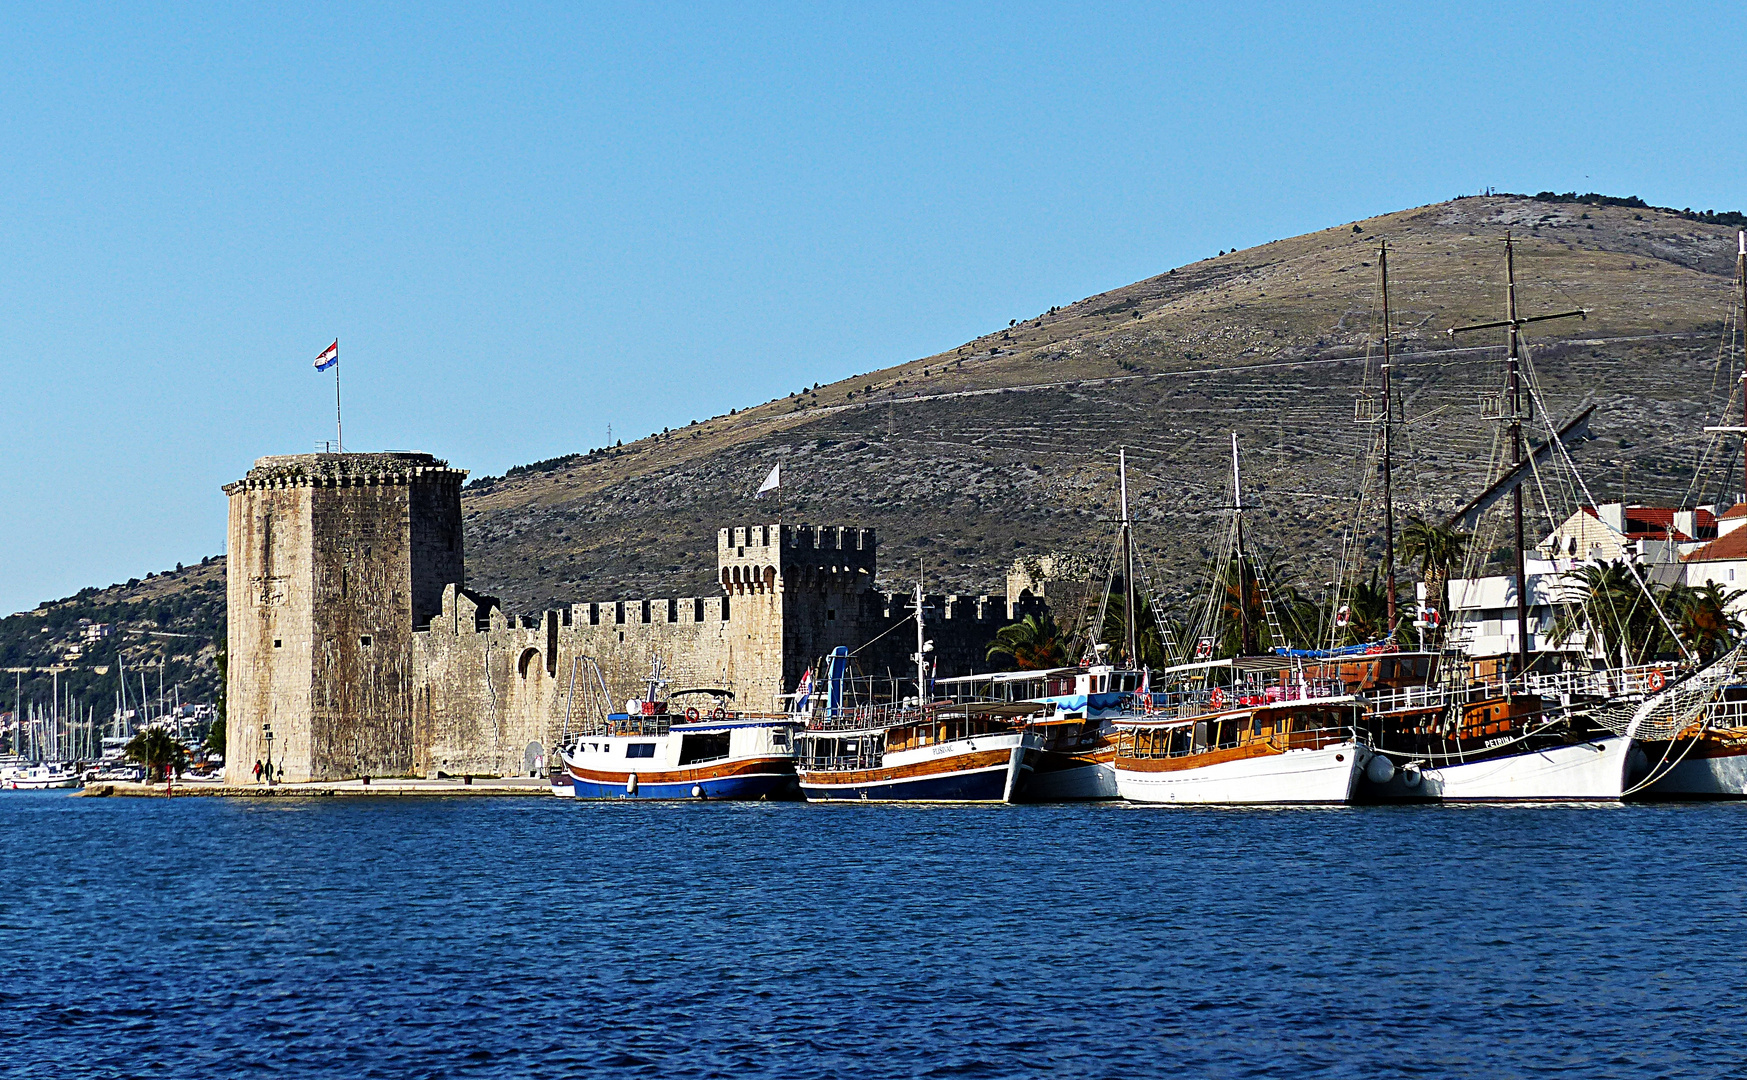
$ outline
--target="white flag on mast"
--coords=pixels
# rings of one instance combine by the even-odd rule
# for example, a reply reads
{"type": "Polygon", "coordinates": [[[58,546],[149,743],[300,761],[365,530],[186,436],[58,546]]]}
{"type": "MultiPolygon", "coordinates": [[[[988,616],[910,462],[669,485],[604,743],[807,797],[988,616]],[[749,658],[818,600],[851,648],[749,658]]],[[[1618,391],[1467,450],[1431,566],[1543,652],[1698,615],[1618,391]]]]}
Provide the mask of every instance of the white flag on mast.
{"type": "Polygon", "coordinates": [[[767,493],[780,488],[780,464],[774,466],[756,493],[754,498],[761,498],[767,493]]]}

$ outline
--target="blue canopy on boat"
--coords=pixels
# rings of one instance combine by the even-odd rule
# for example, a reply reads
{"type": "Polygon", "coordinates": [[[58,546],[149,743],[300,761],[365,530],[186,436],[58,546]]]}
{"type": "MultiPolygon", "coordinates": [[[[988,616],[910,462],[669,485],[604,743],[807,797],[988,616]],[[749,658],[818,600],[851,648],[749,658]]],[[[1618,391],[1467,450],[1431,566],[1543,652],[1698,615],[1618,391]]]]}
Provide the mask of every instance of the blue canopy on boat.
{"type": "Polygon", "coordinates": [[[1391,633],[1384,638],[1371,642],[1325,650],[1290,649],[1281,647],[1273,649],[1274,654],[1288,658],[1301,659],[1318,659],[1347,657],[1366,654],[1371,649],[1392,643],[1395,634],[1391,633]]]}

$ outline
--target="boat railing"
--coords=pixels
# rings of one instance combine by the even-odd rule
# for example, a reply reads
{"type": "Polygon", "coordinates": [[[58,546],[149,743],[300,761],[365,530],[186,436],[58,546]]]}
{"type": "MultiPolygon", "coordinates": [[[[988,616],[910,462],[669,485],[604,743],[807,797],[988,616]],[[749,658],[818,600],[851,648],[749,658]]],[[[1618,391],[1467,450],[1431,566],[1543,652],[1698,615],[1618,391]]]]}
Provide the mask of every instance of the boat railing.
{"type": "Polygon", "coordinates": [[[1324,725],[1313,728],[1274,730],[1266,736],[1229,722],[1218,724],[1217,741],[1210,740],[1207,723],[1170,728],[1144,728],[1126,729],[1118,737],[1118,757],[1153,760],[1188,757],[1218,750],[1262,746],[1281,752],[1289,750],[1318,749],[1347,742],[1368,742],[1370,737],[1351,724],[1324,725]]]}
{"type": "Polygon", "coordinates": [[[1600,701],[1647,697],[1671,683],[1678,673],[1671,665],[1642,665],[1624,668],[1527,674],[1513,679],[1482,679],[1455,685],[1415,686],[1367,692],[1362,697],[1372,711],[1386,713],[1440,708],[1520,695],[1533,695],[1565,705],[1580,701],[1600,701]]]}
{"type": "Polygon", "coordinates": [[[836,754],[796,755],[795,766],[798,770],[809,772],[838,772],[866,770],[879,768],[883,763],[883,755],[878,752],[863,752],[854,754],[836,754]]]}
{"type": "Polygon", "coordinates": [[[929,713],[912,705],[879,704],[860,706],[844,707],[835,715],[817,714],[805,719],[808,731],[843,731],[880,729],[911,721],[933,719],[929,713]]]}
{"type": "Polygon", "coordinates": [[[1178,691],[1170,690],[1153,693],[1153,714],[1186,719],[1223,711],[1337,697],[1345,694],[1341,684],[1332,680],[1305,680],[1281,684],[1221,686],[1178,691]]]}

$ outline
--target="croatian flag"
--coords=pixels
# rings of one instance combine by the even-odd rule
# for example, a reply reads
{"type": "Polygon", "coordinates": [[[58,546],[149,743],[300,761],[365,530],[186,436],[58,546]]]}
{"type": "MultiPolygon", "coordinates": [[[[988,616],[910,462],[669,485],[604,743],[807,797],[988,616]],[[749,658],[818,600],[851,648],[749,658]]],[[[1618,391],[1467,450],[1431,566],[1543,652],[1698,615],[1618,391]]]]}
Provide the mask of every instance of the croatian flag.
{"type": "Polygon", "coordinates": [[[812,677],[812,670],[808,669],[804,674],[797,687],[794,697],[794,712],[803,713],[809,708],[813,682],[812,677]]]}
{"type": "Polygon", "coordinates": [[[337,338],[334,343],[321,353],[314,361],[314,366],[317,371],[324,371],[338,363],[338,343],[337,338]]]}

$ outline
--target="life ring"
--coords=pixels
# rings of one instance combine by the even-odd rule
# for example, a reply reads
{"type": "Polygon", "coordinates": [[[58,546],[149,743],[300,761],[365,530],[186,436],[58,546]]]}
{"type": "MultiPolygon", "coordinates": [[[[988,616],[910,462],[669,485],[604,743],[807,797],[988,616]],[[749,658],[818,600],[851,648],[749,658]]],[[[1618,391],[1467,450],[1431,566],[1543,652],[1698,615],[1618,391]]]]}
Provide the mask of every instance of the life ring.
{"type": "Polygon", "coordinates": [[[1666,684],[1666,679],[1662,670],[1658,668],[1652,670],[1648,677],[1648,687],[1651,693],[1659,692],[1665,688],[1666,684]]]}
{"type": "Polygon", "coordinates": [[[725,719],[727,714],[724,707],[718,706],[713,710],[711,715],[713,719],[719,721],[725,719]]]}
{"type": "Polygon", "coordinates": [[[695,722],[699,720],[700,716],[698,709],[695,707],[688,707],[685,711],[685,716],[688,722],[695,722]]]}
{"type": "Polygon", "coordinates": [[[1224,702],[1224,695],[1222,689],[1218,687],[1214,687],[1211,692],[1210,701],[1212,708],[1216,710],[1223,708],[1224,702]]]}

